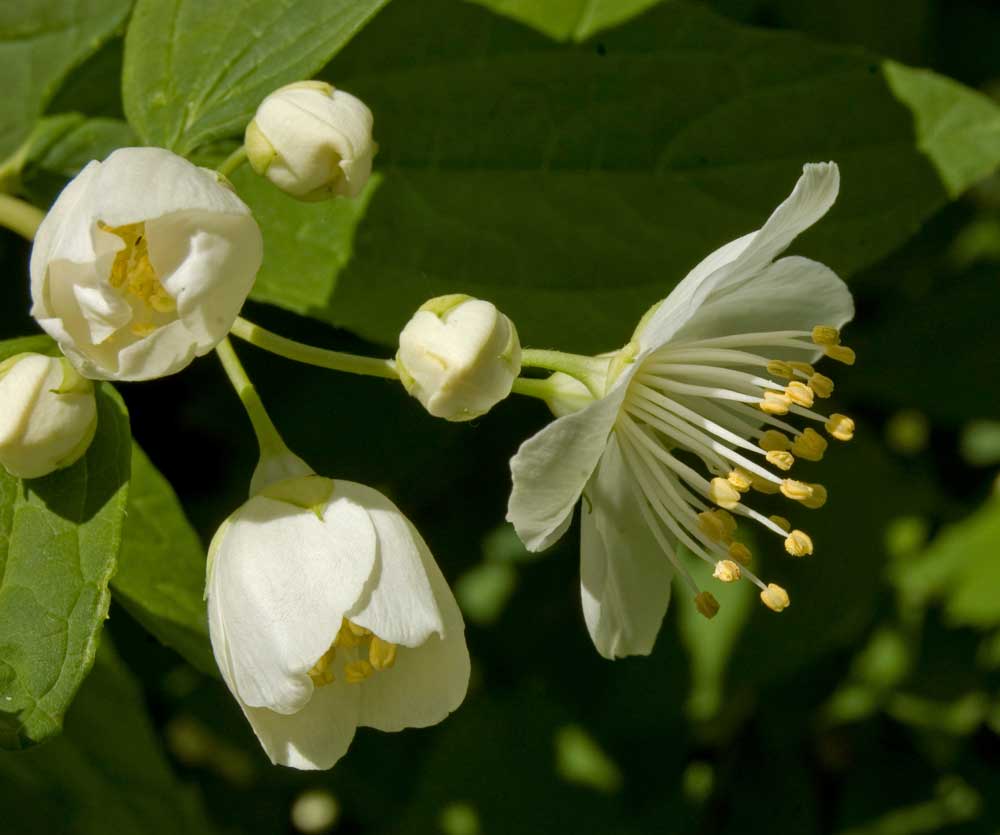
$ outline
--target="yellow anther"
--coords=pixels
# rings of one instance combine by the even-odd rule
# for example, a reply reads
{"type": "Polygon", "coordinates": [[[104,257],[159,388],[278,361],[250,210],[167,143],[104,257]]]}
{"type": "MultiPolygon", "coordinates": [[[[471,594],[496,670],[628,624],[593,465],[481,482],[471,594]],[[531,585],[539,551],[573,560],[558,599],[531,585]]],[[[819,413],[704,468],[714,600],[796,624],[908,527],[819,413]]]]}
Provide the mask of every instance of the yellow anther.
{"type": "Polygon", "coordinates": [[[697,515],[699,528],[712,542],[721,542],[729,539],[729,534],[725,524],[713,511],[704,511],[697,515]]]}
{"type": "Polygon", "coordinates": [[[787,362],[779,360],[770,360],[767,364],[767,373],[772,376],[785,379],[789,379],[794,375],[794,370],[791,365],[787,362]]]}
{"type": "Polygon", "coordinates": [[[806,428],[802,434],[796,437],[791,447],[792,452],[799,457],[809,461],[821,461],[828,446],[828,441],[812,428],[806,428]]]}
{"type": "Polygon", "coordinates": [[[777,430],[771,429],[765,431],[758,442],[758,446],[763,450],[768,452],[773,451],[781,451],[788,450],[791,446],[791,442],[785,434],[777,430]]]}
{"type": "Polygon", "coordinates": [[[736,507],[740,501],[740,493],[725,479],[718,477],[711,480],[708,492],[708,498],[713,502],[721,507],[728,509],[736,507]]]}
{"type": "Polygon", "coordinates": [[[358,660],[347,663],[344,667],[344,675],[347,682],[352,684],[359,683],[371,676],[374,671],[373,666],[366,660],[358,660]]]}
{"type": "Polygon", "coordinates": [[[815,344],[825,346],[835,346],[839,344],[840,338],[839,330],[829,326],[816,325],[812,331],[812,340],[815,344]]]}
{"type": "Polygon", "coordinates": [[[317,661],[308,673],[315,686],[320,687],[332,683],[335,679],[331,666],[335,656],[335,646],[332,645],[317,661]]]}
{"type": "Polygon", "coordinates": [[[130,332],[135,335],[141,337],[147,336],[156,330],[156,326],[150,322],[133,322],[129,327],[130,332]]]}
{"type": "Polygon", "coordinates": [[[778,493],[780,489],[780,484],[770,480],[754,474],[752,482],[752,489],[766,495],[772,495],[778,493]]]}
{"type": "Polygon", "coordinates": [[[793,530],[785,540],[785,549],[790,555],[799,557],[813,554],[813,544],[811,539],[807,534],[800,530],[793,530]]]}
{"type": "Polygon", "coordinates": [[[834,390],[834,384],[832,379],[820,373],[813,373],[809,378],[809,385],[817,397],[824,398],[829,398],[832,394],[834,390]]]}
{"type": "Polygon", "coordinates": [[[811,497],[802,501],[803,506],[809,509],[818,509],[826,503],[828,495],[826,488],[820,484],[815,483],[808,485],[812,488],[813,492],[811,497]]]}
{"type": "MultiPolygon", "coordinates": [[[[107,279],[111,286],[146,304],[151,311],[158,313],[173,313],[176,309],[176,301],[166,291],[160,282],[150,259],[144,223],[127,224],[119,227],[112,227],[98,220],[98,228],[123,240],[124,247],[116,253],[107,279]]],[[[149,321],[141,321],[130,325],[131,333],[140,336],[146,336],[158,327],[149,321]]]]}
{"type": "Polygon", "coordinates": [[[742,574],[740,567],[736,562],[724,559],[717,562],[713,574],[714,577],[722,582],[728,583],[736,581],[740,579],[742,574]]]}
{"type": "Polygon", "coordinates": [[[839,413],[835,413],[830,416],[825,425],[826,431],[833,437],[842,441],[848,441],[852,439],[855,429],[855,424],[853,420],[845,415],[839,413]]]}
{"type": "Polygon", "coordinates": [[[725,528],[727,534],[732,535],[737,529],[737,523],[734,517],[728,511],[716,508],[713,512],[716,517],[720,519],[725,528]]]}
{"type": "Polygon", "coordinates": [[[814,394],[811,388],[807,385],[799,381],[793,381],[788,384],[785,391],[788,398],[794,404],[808,408],[812,406],[814,402],[814,394]]]}
{"type": "Polygon", "coordinates": [[[742,565],[749,565],[752,559],[752,554],[748,547],[743,542],[734,541],[729,545],[728,552],[731,558],[742,565]]]}
{"type": "Polygon", "coordinates": [[[791,523],[787,518],[777,515],[773,515],[769,517],[770,521],[786,532],[790,531],[791,527],[791,523]]]}
{"type": "Polygon", "coordinates": [[[784,392],[780,392],[768,390],[764,392],[762,399],[758,404],[759,408],[767,414],[776,415],[783,415],[787,414],[791,405],[791,399],[784,392]]]}
{"type": "Polygon", "coordinates": [[[352,648],[361,644],[364,640],[364,638],[355,634],[351,628],[352,624],[346,619],[344,619],[334,642],[335,646],[346,648],[352,648]]]}
{"type": "Polygon", "coordinates": [[[856,357],[854,350],[846,346],[838,345],[831,345],[825,347],[824,351],[826,356],[836,361],[849,366],[855,365],[856,357]]]}
{"type": "Polygon", "coordinates": [[[390,668],[394,663],[397,651],[397,645],[383,640],[373,635],[369,649],[369,661],[371,665],[375,670],[380,671],[390,668]]]}
{"type": "Polygon", "coordinates": [[[694,598],[697,611],[705,617],[711,619],[716,615],[719,610],[719,603],[710,592],[703,591],[698,594],[694,598]]]}
{"type": "Polygon", "coordinates": [[[367,637],[372,635],[371,630],[356,624],[349,620],[346,620],[347,626],[352,635],[359,638],[367,637]]]}
{"type": "Polygon", "coordinates": [[[811,497],[813,492],[811,486],[803,482],[791,479],[786,479],[781,482],[780,491],[784,496],[795,501],[803,501],[811,497]]]}
{"type": "Polygon", "coordinates": [[[795,459],[792,453],[785,451],[779,451],[775,450],[767,453],[765,457],[768,462],[777,468],[783,471],[787,471],[793,466],[795,459]]]}
{"type": "Polygon", "coordinates": [[[814,367],[808,363],[800,361],[790,361],[789,363],[795,371],[805,375],[806,377],[813,375],[815,371],[814,367]]]}
{"type": "Polygon", "coordinates": [[[770,583],[760,594],[760,598],[764,605],[773,611],[778,612],[782,611],[790,605],[789,597],[786,591],[781,587],[776,584],[770,583]]]}
{"type": "Polygon", "coordinates": [[[752,482],[751,474],[741,468],[737,467],[730,472],[727,477],[728,483],[738,491],[742,493],[746,492],[750,489],[752,482]]]}

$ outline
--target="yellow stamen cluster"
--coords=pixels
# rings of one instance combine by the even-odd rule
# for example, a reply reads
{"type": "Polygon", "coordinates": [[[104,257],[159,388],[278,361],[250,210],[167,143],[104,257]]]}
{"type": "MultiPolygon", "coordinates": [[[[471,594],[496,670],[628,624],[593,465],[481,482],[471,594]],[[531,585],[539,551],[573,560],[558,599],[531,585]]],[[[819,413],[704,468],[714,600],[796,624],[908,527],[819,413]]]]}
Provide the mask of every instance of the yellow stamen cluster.
{"type": "Polygon", "coordinates": [[[769,520],[787,532],[791,530],[791,523],[787,518],[777,515],[773,515],[768,518],[769,520]]]}
{"type": "Polygon", "coordinates": [[[803,501],[811,497],[813,493],[811,486],[804,482],[791,479],[786,479],[781,483],[780,490],[785,497],[795,501],[803,501]]]}
{"type": "Polygon", "coordinates": [[[753,475],[738,466],[732,470],[727,476],[727,480],[731,486],[741,493],[745,493],[751,488],[753,480],[753,475]]]}
{"type": "Polygon", "coordinates": [[[785,549],[790,555],[799,557],[813,554],[813,544],[811,539],[807,534],[800,530],[793,530],[785,540],[785,549]]]}
{"type": "Polygon", "coordinates": [[[742,565],[747,566],[752,562],[752,553],[744,543],[738,541],[734,541],[729,544],[728,551],[730,557],[735,561],[742,565]]]}
{"type": "Polygon", "coordinates": [[[708,492],[708,497],[716,504],[725,509],[731,509],[737,506],[740,502],[740,494],[736,488],[730,484],[728,480],[718,477],[711,480],[708,492]]]}
{"type": "Polygon", "coordinates": [[[826,488],[821,484],[813,483],[808,486],[813,490],[811,496],[805,499],[801,500],[801,504],[808,509],[819,509],[826,503],[828,495],[826,488]]]}
{"type": "Polygon", "coordinates": [[[825,427],[828,433],[837,440],[848,441],[852,439],[855,429],[855,424],[853,420],[845,415],[838,413],[833,413],[827,421],[825,427]]]}
{"type": "Polygon", "coordinates": [[[785,451],[773,450],[766,453],[765,457],[768,463],[783,471],[789,471],[794,463],[795,459],[792,453],[785,451]]]}
{"type": "Polygon", "coordinates": [[[799,381],[793,381],[788,384],[785,390],[786,395],[794,404],[808,408],[812,406],[814,402],[814,394],[812,389],[806,384],[799,381]]]}
{"type": "Polygon", "coordinates": [[[717,562],[713,574],[714,577],[722,582],[727,583],[738,581],[742,575],[741,567],[734,561],[724,559],[717,562]]]}
{"type": "Polygon", "coordinates": [[[797,456],[806,460],[816,462],[822,460],[829,443],[817,432],[811,428],[806,428],[801,435],[797,436],[791,446],[791,451],[797,456]]]}
{"type": "Polygon", "coordinates": [[[790,449],[792,443],[785,434],[777,430],[770,429],[764,432],[758,444],[761,449],[767,452],[776,451],[784,451],[790,449]]]}
{"type": "Polygon", "coordinates": [[[765,606],[773,611],[778,612],[782,611],[790,605],[790,600],[788,594],[781,586],[771,583],[760,593],[760,597],[765,606]]]}
{"type": "Polygon", "coordinates": [[[166,314],[176,311],[176,302],[164,289],[150,260],[144,222],[112,227],[100,221],[97,225],[101,230],[116,235],[126,245],[116,253],[108,279],[110,285],[140,304],[137,318],[130,324],[130,329],[136,336],[146,336],[158,327],[153,320],[155,313],[166,314]]]}
{"type": "Polygon", "coordinates": [[[834,384],[832,379],[820,373],[813,373],[809,378],[809,386],[813,391],[817,397],[824,399],[829,398],[832,394],[834,390],[834,384]]]}
{"type": "Polygon", "coordinates": [[[769,375],[780,378],[787,379],[791,379],[796,371],[790,363],[780,360],[770,360],[767,364],[766,368],[769,375]]]}
{"type": "Polygon", "coordinates": [[[345,681],[352,684],[360,683],[377,671],[387,670],[393,666],[397,651],[397,646],[378,637],[369,630],[344,618],[337,635],[330,647],[320,658],[309,672],[309,676],[317,687],[325,686],[336,680],[332,667],[338,650],[362,653],[368,657],[352,658],[344,663],[343,672],[345,681]]]}
{"type": "Polygon", "coordinates": [[[774,415],[783,415],[787,414],[792,404],[790,397],[786,393],[768,390],[763,393],[763,397],[759,403],[759,408],[767,414],[774,415]]]}

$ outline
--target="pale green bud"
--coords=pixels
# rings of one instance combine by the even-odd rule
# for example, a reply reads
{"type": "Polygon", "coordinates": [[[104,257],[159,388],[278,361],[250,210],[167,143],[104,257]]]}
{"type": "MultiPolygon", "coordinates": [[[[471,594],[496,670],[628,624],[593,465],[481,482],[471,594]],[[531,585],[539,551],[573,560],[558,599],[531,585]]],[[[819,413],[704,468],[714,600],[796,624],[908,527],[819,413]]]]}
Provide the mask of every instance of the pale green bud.
{"type": "Polygon", "coordinates": [[[495,404],[508,396],[521,367],[521,350],[515,325],[491,303],[462,295],[451,295],[431,299],[416,312],[401,333],[396,361],[401,380],[409,393],[420,401],[431,415],[453,421],[469,420],[485,413],[495,404]]]}
{"type": "Polygon", "coordinates": [[[92,382],[82,377],[65,358],[23,352],[0,363],[0,462],[11,475],[20,478],[37,478],[72,464],[85,453],[96,431],[97,411],[92,382]]]}

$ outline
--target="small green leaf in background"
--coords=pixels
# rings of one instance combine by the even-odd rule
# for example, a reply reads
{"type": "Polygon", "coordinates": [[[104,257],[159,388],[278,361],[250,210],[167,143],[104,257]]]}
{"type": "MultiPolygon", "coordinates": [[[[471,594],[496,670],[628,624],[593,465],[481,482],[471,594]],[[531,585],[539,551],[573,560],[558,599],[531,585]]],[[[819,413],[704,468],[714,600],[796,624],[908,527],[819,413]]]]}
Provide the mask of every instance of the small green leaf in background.
{"type": "Polygon", "coordinates": [[[487,7],[498,13],[533,27],[556,39],[582,41],[600,31],[622,23],[649,8],[666,0],[469,0],[474,3],[487,7]]]}
{"type": "Polygon", "coordinates": [[[134,444],[132,454],[132,474],[129,490],[128,511],[117,572],[112,582],[113,596],[145,627],[164,643],[177,651],[201,671],[217,675],[208,636],[206,607],[204,601],[205,551],[171,487],[138,446],[134,444]]]}
{"type": "MultiPolygon", "coordinates": [[[[99,423],[96,435],[86,455],[72,466],[42,478],[22,482],[0,470],[0,747],[19,748],[44,740],[60,731],[63,715],[91,667],[110,599],[108,584],[115,569],[124,521],[129,472],[130,438],[127,410],[116,392],[108,383],[96,386],[99,423]]],[[[44,336],[0,344],[0,359],[25,350],[44,351],[52,346],[44,336]]]]}
{"type": "Polygon", "coordinates": [[[48,745],[13,756],[0,757],[0,799],[8,825],[17,817],[17,835],[68,833],[76,835],[104,835],[108,833],[154,835],[208,835],[213,831],[192,791],[182,786],[169,767],[149,719],[138,684],[117,657],[105,637],[93,669],[66,718],[65,733],[48,745]]]}
{"type": "MultiPolygon", "coordinates": [[[[7,2],[0,9],[0,64],[5,72],[3,94],[0,98],[0,160],[13,152],[25,138],[66,75],[100,47],[121,26],[131,7],[131,0],[80,0],[71,4],[60,0],[33,0],[33,2],[7,2]]],[[[108,79],[107,84],[117,84],[117,79],[108,79]]]]}
{"type": "Polygon", "coordinates": [[[226,0],[138,0],[127,32],[123,78],[124,107],[129,122],[143,141],[185,154],[214,139],[242,133],[261,99],[279,86],[311,76],[347,43],[388,0],[257,0],[236,7],[226,0]]]}

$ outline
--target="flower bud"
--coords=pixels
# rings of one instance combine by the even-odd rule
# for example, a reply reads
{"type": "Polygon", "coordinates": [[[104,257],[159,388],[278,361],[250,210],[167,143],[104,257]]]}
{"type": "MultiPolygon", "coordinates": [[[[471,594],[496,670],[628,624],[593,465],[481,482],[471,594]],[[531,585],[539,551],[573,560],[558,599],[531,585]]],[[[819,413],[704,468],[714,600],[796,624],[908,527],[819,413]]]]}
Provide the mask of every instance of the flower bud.
{"type": "Polygon", "coordinates": [[[457,294],[432,299],[421,306],[402,331],[396,361],[401,380],[409,393],[420,401],[431,415],[453,421],[469,420],[485,413],[495,404],[509,395],[521,364],[521,351],[515,325],[491,303],[457,294]]]}
{"type": "Polygon", "coordinates": [[[368,180],[377,146],[372,138],[373,116],[367,106],[357,98],[322,81],[302,81],[279,88],[262,101],[246,130],[245,143],[248,160],[256,173],[266,177],[280,189],[301,200],[316,201],[336,195],[355,197],[360,194],[368,180]]]}
{"type": "Polygon", "coordinates": [[[97,423],[97,412],[92,382],[80,376],[66,359],[23,352],[0,363],[0,453],[0,462],[11,475],[20,478],[37,478],[72,464],[84,454],[94,436],[97,423]]]}

